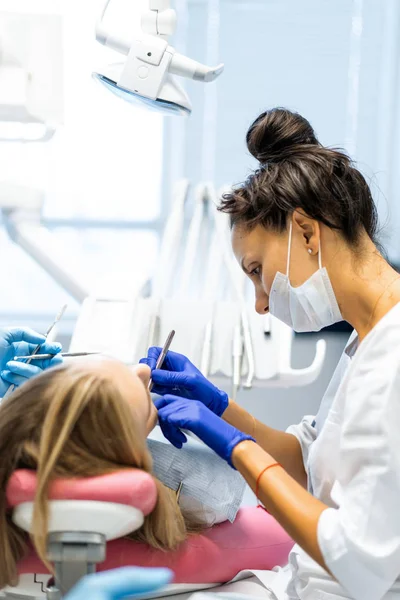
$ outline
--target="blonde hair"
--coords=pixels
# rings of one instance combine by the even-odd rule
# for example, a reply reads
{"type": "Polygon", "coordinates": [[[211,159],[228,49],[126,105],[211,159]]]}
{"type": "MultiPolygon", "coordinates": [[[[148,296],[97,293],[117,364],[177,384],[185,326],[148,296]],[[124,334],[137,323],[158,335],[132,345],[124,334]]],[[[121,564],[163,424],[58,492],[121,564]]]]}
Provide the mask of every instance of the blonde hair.
{"type": "MultiPolygon", "coordinates": [[[[17,468],[27,468],[37,470],[37,488],[34,505],[32,540],[40,559],[50,568],[46,560],[46,542],[49,516],[48,495],[50,482],[57,478],[75,478],[101,475],[123,469],[138,468],[152,474],[152,458],[147,448],[143,423],[139,423],[134,406],[126,402],[110,378],[80,365],[69,364],[50,370],[31,380],[5,400],[0,408],[0,589],[7,585],[14,585],[18,581],[17,564],[26,551],[27,534],[12,522],[11,511],[7,508],[6,491],[9,478],[17,468]]],[[[147,543],[154,548],[173,551],[190,533],[202,530],[203,526],[190,515],[184,516],[177,502],[175,492],[167,488],[155,478],[158,491],[158,501],[152,513],[146,517],[141,529],[128,537],[147,543]]]]}

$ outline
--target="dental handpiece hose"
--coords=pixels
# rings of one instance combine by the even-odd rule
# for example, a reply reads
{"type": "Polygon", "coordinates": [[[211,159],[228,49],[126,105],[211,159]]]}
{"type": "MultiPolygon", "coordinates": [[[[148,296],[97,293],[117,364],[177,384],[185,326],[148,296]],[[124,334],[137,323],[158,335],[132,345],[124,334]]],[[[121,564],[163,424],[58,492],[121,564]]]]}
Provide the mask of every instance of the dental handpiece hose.
{"type": "MultiPolygon", "coordinates": [[[[175,335],[175,330],[172,330],[169,334],[160,354],[156,364],[155,369],[159,369],[162,367],[163,363],[171,345],[173,339],[175,335]]],[[[151,378],[148,386],[149,392],[151,392],[153,387],[153,382],[151,378]]]]}

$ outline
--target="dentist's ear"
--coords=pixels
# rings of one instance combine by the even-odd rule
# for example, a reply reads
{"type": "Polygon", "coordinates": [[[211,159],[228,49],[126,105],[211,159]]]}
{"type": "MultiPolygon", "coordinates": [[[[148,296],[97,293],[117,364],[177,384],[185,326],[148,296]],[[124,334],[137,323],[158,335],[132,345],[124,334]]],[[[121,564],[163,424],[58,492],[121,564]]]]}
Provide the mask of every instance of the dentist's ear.
{"type": "Polygon", "coordinates": [[[307,216],[304,212],[297,208],[293,213],[292,217],[293,233],[299,233],[302,237],[304,246],[306,250],[310,255],[314,255],[318,254],[320,242],[320,226],[318,221],[307,216]]]}

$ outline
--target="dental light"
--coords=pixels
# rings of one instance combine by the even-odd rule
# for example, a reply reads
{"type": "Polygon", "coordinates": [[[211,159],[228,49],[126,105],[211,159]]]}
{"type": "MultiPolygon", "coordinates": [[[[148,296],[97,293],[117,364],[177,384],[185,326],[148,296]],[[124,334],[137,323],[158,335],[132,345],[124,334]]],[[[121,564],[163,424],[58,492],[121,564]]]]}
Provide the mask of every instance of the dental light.
{"type": "Polygon", "coordinates": [[[100,72],[93,73],[93,77],[118,96],[131,103],[144,103],[149,108],[167,114],[189,115],[192,109],[189,97],[174,76],[176,75],[202,82],[212,82],[223,72],[224,64],[213,67],[209,67],[178,53],[167,41],[169,36],[174,35],[176,24],[176,11],[170,8],[170,0],[149,0],[149,10],[143,12],[141,19],[141,32],[131,36],[113,35],[104,25],[104,16],[111,0],[107,0],[96,27],[96,38],[101,44],[126,56],[125,62],[110,65],[100,72]]]}

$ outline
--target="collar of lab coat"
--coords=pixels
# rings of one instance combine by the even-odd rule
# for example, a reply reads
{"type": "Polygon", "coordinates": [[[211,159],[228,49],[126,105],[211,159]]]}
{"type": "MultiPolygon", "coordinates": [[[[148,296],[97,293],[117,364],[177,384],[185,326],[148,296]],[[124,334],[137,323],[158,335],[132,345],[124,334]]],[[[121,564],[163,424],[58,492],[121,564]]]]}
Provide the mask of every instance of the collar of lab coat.
{"type": "Polygon", "coordinates": [[[347,343],[344,351],[346,355],[350,358],[354,358],[353,357],[358,347],[359,343],[359,339],[357,334],[355,330],[354,330],[349,339],[347,343]]]}

